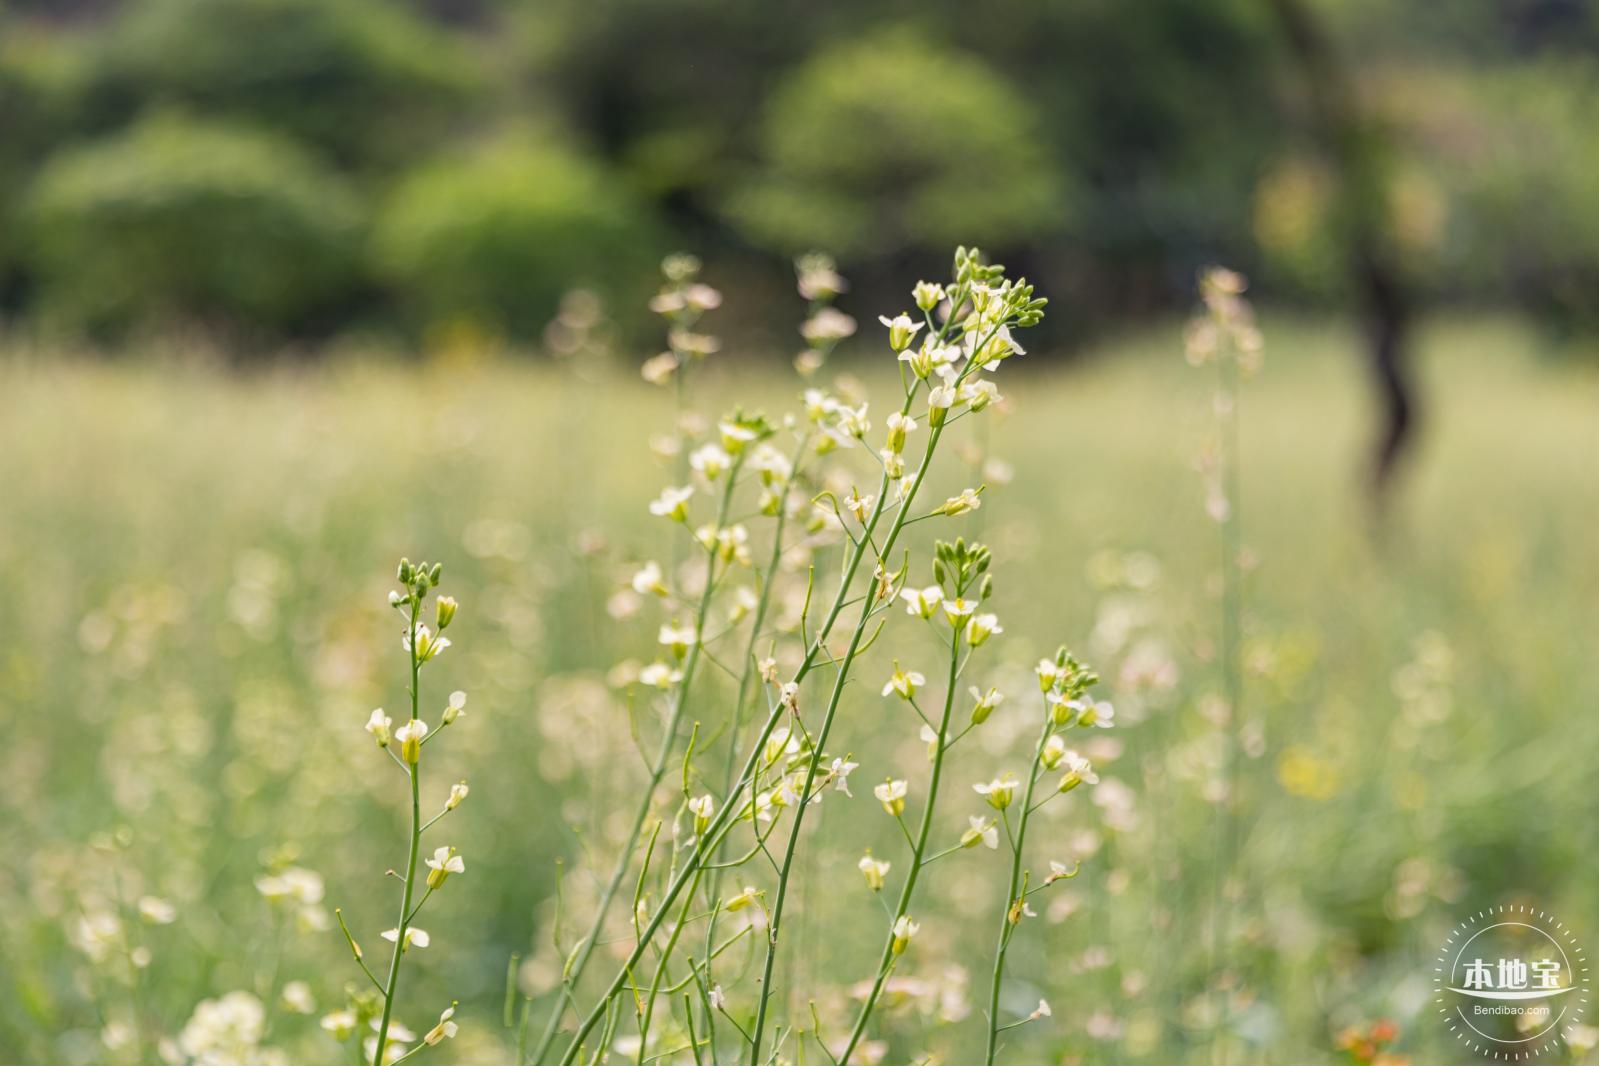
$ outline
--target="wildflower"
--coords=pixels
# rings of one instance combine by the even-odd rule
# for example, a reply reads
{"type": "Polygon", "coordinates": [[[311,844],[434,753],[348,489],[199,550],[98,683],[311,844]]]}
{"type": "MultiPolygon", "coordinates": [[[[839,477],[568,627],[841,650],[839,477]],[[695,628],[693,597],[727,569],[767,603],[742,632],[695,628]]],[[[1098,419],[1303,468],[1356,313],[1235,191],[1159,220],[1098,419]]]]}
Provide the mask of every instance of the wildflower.
{"type": "MultiPolygon", "coordinates": [[[[416,927],[408,927],[405,931],[404,942],[401,951],[407,951],[413,945],[419,948],[427,948],[430,943],[430,937],[426,931],[416,927]]],[[[396,928],[385,931],[381,934],[382,938],[391,942],[399,941],[399,930],[396,928]]],[[[391,1039],[399,1039],[391,1035],[391,1039]]]]}
{"type": "Polygon", "coordinates": [[[715,810],[715,801],[711,795],[706,794],[689,800],[686,806],[695,818],[695,834],[702,833],[707,828],[715,810]]]}
{"type": "Polygon", "coordinates": [[[856,488],[852,487],[851,494],[845,501],[846,507],[859,523],[864,525],[870,512],[872,503],[875,497],[871,495],[862,496],[856,488]]]}
{"type": "Polygon", "coordinates": [[[464,873],[464,861],[453,847],[439,847],[432,857],[424,861],[431,872],[426,876],[429,889],[439,889],[451,873],[464,873]]]}
{"type": "Polygon", "coordinates": [[[769,486],[775,484],[786,484],[792,472],[792,467],[788,459],[780,452],[768,444],[761,444],[752,453],[747,465],[758,473],[763,483],[769,486]]]}
{"type": "Polygon", "coordinates": [[[994,851],[998,846],[998,835],[996,823],[992,820],[970,815],[968,819],[969,827],[962,835],[960,842],[963,848],[972,848],[981,843],[994,851]]]}
{"type": "Polygon", "coordinates": [[[255,882],[258,892],[271,902],[291,900],[304,905],[313,905],[322,901],[324,894],[324,884],[321,876],[312,871],[297,867],[288,867],[276,875],[257,878],[255,882]]]}
{"type": "Polygon", "coordinates": [[[829,772],[835,790],[853,798],[848,786],[848,775],[858,768],[858,763],[847,761],[841,758],[836,758],[832,760],[829,772]]]}
{"type": "Polygon", "coordinates": [[[660,517],[666,517],[674,521],[685,522],[687,517],[687,502],[692,496],[694,491],[691,485],[680,488],[668,487],[663,489],[659,497],[649,505],[650,514],[660,517]]]}
{"type": "Polygon", "coordinates": [[[284,1007],[294,1013],[309,1015],[315,1011],[314,999],[309,985],[303,981],[290,981],[282,988],[281,999],[284,1007]]]}
{"type": "Polygon", "coordinates": [[[413,766],[419,762],[421,745],[428,731],[427,723],[420,719],[412,719],[395,731],[394,739],[400,743],[401,755],[404,761],[413,766]]]}
{"type": "Polygon", "coordinates": [[[976,379],[964,383],[960,386],[959,398],[968,404],[969,408],[975,412],[980,411],[990,405],[998,402],[1002,399],[994,382],[986,379],[976,379]]]}
{"type": "Polygon", "coordinates": [[[661,596],[668,595],[668,589],[664,583],[662,569],[657,562],[649,560],[631,578],[631,586],[635,592],[641,595],[651,594],[661,596]]]}
{"type": "Polygon", "coordinates": [[[889,331],[890,346],[896,352],[904,351],[909,345],[914,336],[922,327],[923,323],[914,322],[908,314],[901,313],[892,319],[879,315],[879,320],[889,331]]]}
{"type": "MultiPolygon", "coordinates": [[[[421,624],[415,626],[414,653],[417,663],[425,663],[436,657],[451,645],[451,640],[442,636],[434,637],[427,625],[421,624]]],[[[402,638],[402,645],[408,652],[413,650],[412,635],[408,632],[402,638]]]]}
{"type": "Polygon", "coordinates": [[[442,724],[447,726],[451,724],[457,719],[465,715],[465,705],[467,697],[465,691],[457,690],[451,693],[446,707],[442,713],[442,724]]]}
{"type": "Polygon", "coordinates": [[[974,791],[983,796],[990,806],[998,810],[1004,810],[1009,807],[1014,797],[1016,782],[1014,775],[1008,773],[988,782],[972,786],[974,791]]]}
{"type": "Polygon", "coordinates": [[[256,1057],[256,1048],[265,1033],[266,1009],[259,999],[247,992],[235,991],[218,998],[200,1002],[178,1037],[178,1047],[197,1062],[232,1062],[256,1057]]]}
{"type": "Polygon", "coordinates": [[[798,715],[798,703],[799,685],[794,682],[784,682],[779,689],[779,702],[793,714],[798,715]]]}
{"type": "Polygon", "coordinates": [[[684,658],[689,647],[697,643],[697,635],[693,627],[673,623],[660,626],[657,642],[669,648],[678,659],[684,658]]]}
{"type": "Polygon", "coordinates": [[[1047,886],[1060,880],[1076,877],[1077,867],[1075,866],[1069,870],[1063,863],[1051,860],[1049,863],[1050,873],[1043,883],[1047,886]]]}
{"type": "Polygon", "coordinates": [[[868,853],[858,861],[858,868],[864,876],[869,887],[874,892],[881,891],[885,884],[885,878],[891,867],[891,862],[875,859],[868,853]]]}
{"type": "Polygon", "coordinates": [[[973,647],[981,646],[992,635],[996,635],[1004,632],[1003,628],[998,622],[997,615],[990,613],[973,615],[967,626],[967,642],[973,647]]]}
{"type": "Polygon", "coordinates": [[[904,476],[905,464],[903,455],[886,448],[877,453],[883,464],[885,472],[890,478],[899,478],[904,476]]]}
{"type": "Polygon", "coordinates": [[[712,1008],[721,1011],[725,1010],[726,1001],[726,997],[720,984],[715,984],[708,993],[708,1000],[712,1008]]]}
{"type": "Polygon", "coordinates": [[[912,293],[914,301],[919,308],[926,312],[931,312],[941,302],[945,299],[946,294],[942,285],[923,280],[918,282],[913,288],[912,293]]]}
{"type": "Polygon", "coordinates": [[[671,688],[682,680],[682,671],[664,663],[656,662],[642,668],[639,673],[638,678],[639,682],[645,685],[663,690],[671,688]]]}
{"type": "Polygon", "coordinates": [[[177,911],[174,905],[168,901],[154,896],[144,896],[138,902],[137,908],[140,916],[145,922],[155,925],[167,925],[173,923],[177,916],[177,911]]]}
{"type": "Polygon", "coordinates": [[[835,343],[856,333],[856,322],[852,317],[828,306],[818,311],[802,324],[800,332],[807,342],[813,344],[824,343],[835,343]]]}
{"type": "Polygon", "coordinates": [[[454,1038],[458,1030],[457,1024],[452,1020],[457,1006],[453,1002],[450,1007],[441,1013],[438,1024],[422,1037],[423,1041],[427,1046],[435,1046],[447,1039],[454,1038]]]}
{"type": "Polygon", "coordinates": [[[772,657],[765,657],[758,661],[757,667],[762,680],[768,684],[775,684],[777,679],[777,660],[772,657]]]}
{"type": "Polygon", "coordinates": [[[1029,1016],[1030,1021],[1045,1017],[1050,1017],[1052,1014],[1052,1009],[1046,1000],[1040,999],[1038,1005],[1029,1016]]]}
{"type": "Polygon", "coordinates": [[[930,618],[942,603],[944,590],[936,584],[919,589],[902,589],[899,597],[906,601],[908,614],[926,619],[930,618]]]}
{"type": "Polygon", "coordinates": [[[913,350],[909,349],[901,352],[898,357],[899,361],[907,364],[909,368],[919,379],[925,380],[933,374],[934,364],[932,354],[933,346],[930,338],[921,348],[913,350]]]}
{"type": "Polygon", "coordinates": [[[883,687],[881,694],[886,697],[892,693],[898,693],[900,697],[908,701],[914,698],[917,688],[925,683],[925,677],[920,673],[913,670],[908,672],[901,669],[896,659],[894,672],[889,680],[883,687]]]}
{"type": "Polygon", "coordinates": [[[1045,768],[1052,770],[1057,766],[1067,751],[1064,740],[1058,735],[1051,735],[1046,742],[1040,755],[1040,759],[1045,768]]]}
{"type": "Polygon", "coordinates": [[[929,391],[928,398],[929,409],[928,414],[929,424],[935,426],[941,425],[945,419],[949,408],[953,406],[956,401],[956,391],[953,386],[945,384],[934,387],[929,391]]]}
{"type": "Polygon", "coordinates": [[[1099,780],[1088,760],[1072,750],[1068,750],[1063,753],[1062,762],[1067,766],[1067,771],[1060,780],[1059,791],[1063,793],[1070,791],[1082,783],[1097,784],[1099,780]]]}
{"type": "Polygon", "coordinates": [[[640,372],[644,380],[650,384],[661,385],[666,384],[679,367],[677,356],[669,352],[663,352],[647,360],[641,365],[640,372]]]}
{"type": "Polygon", "coordinates": [[[1101,728],[1112,728],[1114,724],[1114,707],[1110,702],[1096,701],[1089,697],[1084,697],[1078,717],[1078,724],[1085,727],[1097,725],[1101,728]]]}
{"type": "Polygon", "coordinates": [[[943,742],[943,738],[928,724],[924,724],[919,731],[919,737],[927,746],[927,755],[929,762],[934,761],[943,742]]]}
{"type": "MultiPolygon", "coordinates": [[[[1016,342],[1007,326],[1000,326],[993,336],[987,339],[981,348],[970,353],[971,362],[983,365],[985,370],[993,371],[1001,361],[1013,355],[1026,354],[1024,349],[1016,342]]],[[[972,340],[972,335],[968,333],[968,342],[972,340]]]]}
{"type": "Polygon", "coordinates": [[[893,954],[898,955],[904,952],[921,927],[907,915],[902,915],[895,921],[892,931],[893,938],[892,945],[893,954]]]}
{"type": "Polygon", "coordinates": [[[977,604],[962,597],[957,597],[952,600],[943,600],[942,607],[946,616],[952,625],[958,626],[975,611],[977,604]]]}
{"type": "Polygon", "coordinates": [[[1041,691],[1047,692],[1058,683],[1064,680],[1066,676],[1066,670],[1051,659],[1041,659],[1035,669],[1039,678],[1041,691]]]}
{"type": "Polygon", "coordinates": [[[761,893],[752,886],[745,886],[741,892],[727,901],[725,908],[728,912],[737,912],[755,904],[761,893]]]}
{"type": "Polygon", "coordinates": [[[470,790],[465,781],[461,781],[451,786],[450,794],[446,802],[446,810],[453,810],[461,804],[468,795],[470,790]]]}
{"type": "MultiPolygon", "coordinates": [[[[1057,726],[1064,726],[1070,722],[1074,714],[1081,710],[1083,705],[1081,700],[1069,698],[1058,690],[1050,690],[1045,692],[1045,698],[1048,705],[1053,723],[1057,726]]],[[[1041,685],[1043,680],[1041,675],[1041,685]]]]}
{"type": "Polygon", "coordinates": [[[981,500],[978,491],[971,488],[965,488],[959,495],[948,498],[939,509],[938,513],[953,517],[965,514],[980,508],[981,500]]]}
{"type": "Polygon", "coordinates": [[[774,731],[767,741],[763,751],[764,765],[771,766],[781,757],[797,755],[800,750],[799,741],[788,728],[784,727],[774,731]]]}
{"type": "Polygon", "coordinates": [[[451,596],[439,596],[436,601],[436,617],[437,627],[441,631],[447,627],[456,615],[458,608],[458,602],[451,596]]]}
{"type": "Polygon", "coordinates": [[[972,724],[981,724],[988,719],[996,707],[1003,701],[1004,697],[998,690],[991,687],[986,692],[982,692],[974,686],[969,690],[975,701],[971,716],[972,724]]]}
{"type": "Polygon", "coordinates": [[[887,447],[890,452],[897,454],[902,451],[906,441],[907,434],[916,430],[918,426],[914,418],[896,411],[889,414],[886,422],[888,430],[887,447]]]}
{"type": "Polygon", "coordinates": [[[891,816],[899,817],[904,811],[908,785],[905,780],[891,780],[874,787],[874,795],[891,816]]]}
{"type": "Polygon", "coordinates": [[[357,1024],[355,1013],[350,1010],[347,1009],[331,1012],[320,1019],[320,1027],[341,1042],[353,1035],[357,1024]]]}
{"type": "Polygon", "coordinates": [[[710,481],[716,480],[719,475],[730,466],[732,460],[727,451],[715,444],[705,444],[690,454],[689,461],[692,468],[710,481]]]}

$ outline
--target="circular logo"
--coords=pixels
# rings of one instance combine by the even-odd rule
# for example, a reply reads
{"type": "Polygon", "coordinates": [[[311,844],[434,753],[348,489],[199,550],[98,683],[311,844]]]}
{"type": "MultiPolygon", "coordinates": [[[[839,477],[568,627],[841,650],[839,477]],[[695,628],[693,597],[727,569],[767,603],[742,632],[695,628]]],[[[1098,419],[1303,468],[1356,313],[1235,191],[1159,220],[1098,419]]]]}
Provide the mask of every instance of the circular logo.
{"type": "Polygon", "coordinates": [[[1482,910],[1455,926],[1438,957],[1434,981],[1437,1010],[1462,1045],[1492,1059],[1513,1061],[1529,1059],[1557,1051],[1589,1009],[1589,968],[1583,951],[1571,930],[1549,913],[1532,906],[1508,904],[1482,910]]]}

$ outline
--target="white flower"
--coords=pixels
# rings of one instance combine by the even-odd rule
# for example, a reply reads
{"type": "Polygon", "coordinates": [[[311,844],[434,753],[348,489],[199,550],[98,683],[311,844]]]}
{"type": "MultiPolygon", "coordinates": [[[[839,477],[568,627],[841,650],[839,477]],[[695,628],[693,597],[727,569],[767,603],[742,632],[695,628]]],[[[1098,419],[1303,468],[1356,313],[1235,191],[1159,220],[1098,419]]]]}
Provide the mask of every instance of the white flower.
{"type": "MultiPolygon", "coordinates": [[[[451,645],[449,638],[441,636],[435,638],[426,624],[417,624],[415,628],[414,654],[418,663],[425,663],[436,657],[451,645]]],[[[408,652],[413,650],[412,634],[408,631],[402,635],[402,647],[408,652]]]]}
{"type": "Polygon", "coordinates": [[[896,352],[905,351],[916,333],[922,328],[923,323],[915,322],[907,313],[901,313],[892,319],[879,315],[879,321],[889,330],[890,346],[896,352]]]}
{"type": "Polygon", "coordinates": [[[464,780],[451,786],[450,794],[446,802],[446,809],[452,810],[459,806],[469,794],[470,789],[464,780]]]}
{"type": "Polygon", "coordinates": [[[337,1040],[342,1041],[347,1039],[354,1033],[357,1019],[353,1011],[346,1009],[332,1012],[322,1017],[320,1021],[320,1027],[329,1033],[337,1040]]]}
{"type": "MultiPolygon", "coordinates": [[[[405,941],[402,951],[407,950],[413,945],[419,948],[425,948],[429,946],[430,938],[426,931],[416,927],[408,927],[405,932],[405,941]]],[[[381,934],[382,938],[391,942],[397,941],[399,937],[398,928],[393,928],[385,931],[381,934]]]]}
{"type": "Polygon", "coordinates": [[[870,889],[875,892],[881,891],[884,886],[886,876],[891,867],[891,863],[873,858],[869,853],[861,858],[858,863],[858,868],[865,878],[870,889]]]}
{"type": "Polygon", "coordinates": [[[689,459],[691,468],[712,482],[731,464],[732,460],[727,451],[715,444],[708,443],[691,453],[689,459]]]}
{"type": "Polygon", "coordinates": [[[1043,884],[1050,885],[1059,880],[1075,877],[1077,872],[1078,866],[1069,869],[1062,863],[1051,860],[1049,864],[1051,872],[1043,884]]]}
{"type": "Polygon", "coordinates": [[[713,797],[707,793],[698,797],[690,799],[687,803],[688,809],[695,819],[695,833],[703,832],[708,825],[715,811],[715,802],[713,797]]]}
{"type": "Polygon", "coordinates": [[[988,719],[994,710],[1004,699],[1003,694],[996,689],[991,687],[984,693],[974,686],[969,690],[975,701],[972,713],[972,724],[980,724],[988,719]]]}
{"type": "Polygon", "coordinates": [[[1059,787],[1060,792],[1067,792],[1083,782],[1092,785],[1097,784],[1099,780],[1088,760],[1072,750],[1068,750],[1063,753],[1062,760],[1067,769],[1061,780],[1059,787]]]}
{"type": "Polygon", "coordinates": [[[313,905],[322,901],[324,894],[324,884],[321,876],[312,871],[297,867],[288,867],[276,875],[257,878],[255,884],[259,892],[270,901],[292,900],[303,905],[313,905]]]}
{"type": "Polygon", "coordinates": [[[913,300],[920,309],[929,312],[945,299],[946,294],[942,285],[922,280],[917,283],[912,290],[913,300]]]}
{"type": "Polygon", "coordinates": [[[942,602],[944,590],[936,584],[919,589],[902,589],[899,595],[906,602],[908,614],[926,619],[931,618],[942,602]]]}
{"type": "Polygon", "coordinates": [[[427,723],[420,719],[412,719],[395,731],[394,738],[400,745],[402,759],[413,766],[419,761],[421,744],[429,730],[427,723]]]}
{"type": "Polygon", "coordinates": [[[917,671],[905,671],[900,668],[896,659],[894,673],[881,690],[881,695],[886,697],[892,693],[896,693],[902,698],[908,701],[914,698],[917,688],[925,683],[925,677],[917,671]]]}
{"type": "Polygon", "coordinates": [[[726,1001],[726,997],[720,984],[716,984],[710,990],[707,998],[712,1008],[721,1011],[725,1010],[726,1001]]]}
{"type": "Polygon", "coordinates": [[[452,723],[458,718],[465,716],[465,706],[467,699],[467,695],[464,691],[456,690],[451,693],[441,717],[443,725],[448,725],[452,723]]]}
{"type": "Polygon", "coordinates": [[[1049,1017],[1053,1014],[1051,1008],[1046,1000],[1040,999],[1038,1005],[1030,1015],[1028,1020],[1036,1020],[1043,1017],[1049,1017]]]}
{"type": "Polygon", "coordinates": [[[921,926],[907,915],[902,915],[895,922],[892,930],[893,938],[892,950],[895,955],[903,953],[919,930],[921,926]]]}
{"type": "Polygon", "coordinates": [[[852,335],[856,332],[856,323],[853,318],[831,307],[826,307],[819,310],[801,326],[800,333],[811,344],[836,342],[852,335]]]}
{"type": "Polygon", "coordinates": [[[977,784],[973,786],[974,791],[985,797],[990,806],[998,810],[1004,810],[1010,805],[1014,797],[1016,782],[1014,775],[1007,773],[986,783],[977,784]]]}
{"type": "Polygon", "coordinates": [[[769,444],[764,443],[757,446],[747,464],[759,474],[764,484],[785,484],[790,477],[792,468],[788,459],[780,452],[769,444]]]}
{"type": "Polygon", "coordinates": [[[444,1040],[455,1037],[458,1030],[457,1024],[452,1020],[457,1007],[453,1004],[441,1014],[438,1024],[423,1036],[423,1042],[430,1046],[436,1046],[444,1040]]]}
{"type": "Polygon", "coordinates": [[[977,604],[962,597],[956,597],[955,599],[943,601],[942,606],[945,613],[952,625],[960,625],[964,619],[973,614],[976,608],[977,604]]]}
{"type": "Polygon", "coordinates": [[[379,747],[386,747],[391,738],[392,718],[386,715],[381,707],[373,710],[364,729],[374,736],[379,747]]]}
{"type": "Polygon", "coordinates": [[[647,562],[631,577],[631,585],[634,591],[641,595],[651,594],[663,596],[667,594],[668,590],[664,583],[662,569],[658,563],[652,560],[647,562]]]}
{"type": "Polygon", "coordinates": [[[197,1063],[225,1063],[251,1061],[256,1057],[256,1047],[264,1036],[266,1012],[262,1002],[248,992],[234,991],[218,998],[200,1002],[177,1039],[179,1049],[197,1063]]]}
{"type": "Polygon", "coordinates": [[[695,492],[691,485],[679,488],[665,487],[658,498],[649,505],[650,514],[660,517],[666,517],[674,521],[687,521],[687,502],[695,492]]]}
{"type": "Polygon", "coordinates": [[[956,496],[948,498],[939,509],[939,513],[952,517],[962,515],[980,508],[981,504],[980,494],[974,489],[966,488],[956,496]]]}
{"type": "Polygon", "coordinates": [[[905,780],[891,780],[874,787],[874,795],[890,815],[898,817],[904,810],[908,784],[905,780]]]}
{"type": "Polygon", "coordinates": [[[692,625],[663,624],[659,629],[658,642],[667,647],[679,658],[683,658],[689,648],[697,643],[697,635],[692,625]]]}
{"type": "Polygon", "coordinates": [[[766,743],[763,750],[764,765],[771,766],[781,758],[796,755],[800,750],[799,741],[787,727],[780,727],[771,734],[766,743]]]}
{"type": "Polygon", "coordinates": [[[847,761],[841,758],[834,758],[829,770],[835,791],[841,792],[853,798],[848,786],[848,776],[859,767],[857,763],[847,761]]]}
{"type": "Polygon", "coordinates": [[[167,900],[152,896],[145,896],[138,900],[137,908],[141,918],[148,923],[156,925],[165,925],[173,923],[177,917],[177,911],[174,905],[167,900]]]}
{"type": "Polygon", "coordinates": [[[852,487],[850,496],[846,498],[845,503],[846,509],[864,526],[870,513],[872,503],[875,497],[871,495],[862,496],[856,488],[852,487]]]}
{"type": "Polygon", "coordinates": [[[991,612],[972,616],[967,628],[967,641],[973,647],[981,646],[990,636],[1003,633],[1004,629],[998,622],[997,616],[991,612]]]}
{"type": "Polygon", "coordinates": [[[997,826],[993,820],[975,816],[968,816],[969,828],[963,835],[961,842],[964,847],[974,847],[980,842],[992,850],[997,849],[998,845],[998,837],[997,826]]]}
{"type": "Polygon", "coordinates": [[[282,989],[281,998],[284,1006],[291,1012],[308,1015],[315,1011],[315,1003],[310,986],[306,982],[297,980],[286,983],[282,989]]]}
{"type": "Polygon", "coordinates": [[[655,662],[642,668],[639,673],[638,680],[648,686],[665,690],[682,681],[682,671],[663,663],[655,662]]]}
{"type": "Polygon", "coordinates": [[[724,909],[730,912],[736,912],[756,904],[758,897],[762,894],[753,886],[745,886],[741,892],[727,901],[724,909]]]}
{"type": "Polygon", "coordinates": [[[427,876],[428,887],[434,889],[440,887],[448,876],[455,873],[464,873],[465,868],[463,859],[453,847],[437,847],[433,856],[425,860],[425,864],[431,872],[427,876]]]}
{"type": "Polygon", "coordinates": [[[1052,659],[1041,659],[1035,669],[1039,677],[1041,691],[1047,691],[1066,676],[1065,668],[1060,666],[1052,659]]]}
{"type": "Polygon", "coordinates": [[[1087,726],[1097,725],[1102,728],[1112,728],[1114,724],[1114,706],[1108,702],[1096,701],[1091,697],[1085,696],[1082,701],[1083,705],[1079,713],[1078,721],[1080,725],[1087,726]]]}
{"type": "Polygon", "coordinates": [[[1040,756],[1041,761],[1045,768],[1053,770],[1059,763],[1067,751],[1064,740],[1058,735],[1052,734],[1045,743],[1040,756]]]}
{"type": "Polygon", "coordinates": [[[928,399],[929,411],[941,413],[953,406],[957,399],[955,387],[946,384],[934,387],[929,392],[928,399]]]}

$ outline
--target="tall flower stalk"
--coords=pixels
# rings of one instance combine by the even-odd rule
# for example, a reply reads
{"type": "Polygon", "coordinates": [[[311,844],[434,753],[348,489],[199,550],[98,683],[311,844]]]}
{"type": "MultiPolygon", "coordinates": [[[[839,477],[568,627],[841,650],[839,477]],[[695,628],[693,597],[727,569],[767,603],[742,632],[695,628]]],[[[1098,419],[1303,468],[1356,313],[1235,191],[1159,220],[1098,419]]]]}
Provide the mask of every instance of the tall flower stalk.
{"type": "Polygon", "coordinates": [[[1089,761],[1065,746],[1064,731],[1077,727],[1108,726],[1113,719],[1113,707],[1094,700],[1087,692],[1099,680],[1095,673],[1077,661],[1064,646],[1053,659],[1042,660],[1037,668],[1043,700],[1042,723],[1014,826],[1009,812],[1015,792],[1002,778],[988,784],[985,794],[990,805],[1000,811],[1012,857],[992,968],[987,1012],[988,1030],[985,1048],[985,1064],[995,1063],[1001,1033],[1051,1014],[1047,1001],[1041,1001],[1031,1014],[1006,1024],[1000,1021],[1001,996],[1009,947],[1024,918],[1033,916],[1028,897],[1076,874],[1077,868],[1052,860],[1048,876],[1030,889],[1031,872],[1025,867],[1025,849],[1031,817],[1053,799],[1098,780],[1089,761]],[[1049,793],[1035,803],[1035,792],[1042,779],[1059,769],[1061,775],[1049,793]]]}
{"type": "Polygon", "coordinates": [[[464,861],[455,847],[440,846],[425,863],[428,872],[418,881],[418,868],[424,833],[459,806],[470,791],[464,781],[451,786],[436,816],[423,820],[420,770],[424,748],[464,714],[466,695],[458,691],[451,694],[441,713],[439,730],[431,733],[421,714],[421,676],[424,666],[442,654],[453,642],[443,635],[457,614],[457,602],[449,596],[435,596],[432,601],[436,631],[423,621],[423,614],[442,577],[442,565],[416,564],[402,558],[396,573],[403,591],[390,592],[390,605],[406,619],[401,641],[409,661],[409,718],[398,728],[381,708],[373,711],[365,727],[381,750],[385,751],[408,778],[410,813],[404,874],[389,871],[403,881],[396,925],[381,936],[393,944],[385,978],[380,980],[364,960],[364,955],[341,911],[337,911],[339,926],[358,966],[376,991],[376,999],[363,993],[353,997],[349,1008],[324,1018],[323,1027],[342,1040],[364,1031],[369,1020],[376,1034],[365,1041],[363,1060],[381,1066],[401,1061],[456,1035],[455,1004],[442,1011],[438,1023],[413,1047],[406,1046],[413,1038],[407,1030],[402,1040],[394,1017],[404,957],[412,950],[429,946],[429,934],[415,924],[418,914],[451,875],[465,872],[464,861]]]}

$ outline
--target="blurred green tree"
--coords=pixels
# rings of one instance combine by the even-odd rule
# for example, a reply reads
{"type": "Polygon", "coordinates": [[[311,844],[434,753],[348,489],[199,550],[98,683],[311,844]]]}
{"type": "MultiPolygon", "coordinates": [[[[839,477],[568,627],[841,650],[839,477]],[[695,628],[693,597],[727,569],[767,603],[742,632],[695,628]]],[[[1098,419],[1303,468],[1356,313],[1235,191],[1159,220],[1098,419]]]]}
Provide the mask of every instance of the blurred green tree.
{"type": "Polygon", "coordinates": [[[356,284],[362,224],[358,201],[340,178],[324,169],[288,140],[161,113],[110,139],[63,150],[43,167],[28,200],[27,252],[46,310],[70,322],[99,327],[192,318],[244,326],[292,327],[317,311],[338,307],[356,284]]]}
{"type": "Polygon", "coordinates": [[[790,254],[818,245],[845,256],[892,256],[907,250],[925,251],[965,240],[1000,247],[1057,232],[1069,213],[1069,188],[1040,133],[1038,117],[1027,98],[977,57],[908,29],[894,28],[831,44],[790,73],[774,91],[762,117],[759,164],[729,193],[726,212],[752,240],[790,254]]]}
{"type": "Polygon", "coordinates": [[[627,188],[601,166],[574,151],[534,135],[516,133],[424,166],[400,183],[381,213],[373,244],[375,271],[392,286],[406,312],[425,327],[464,324],[521,337],[532,337],[551,319],[562,294],[575,286],[594,289],[617,305],[632,306],[661,252],[663,243],[650,212],[627,188]]]}

